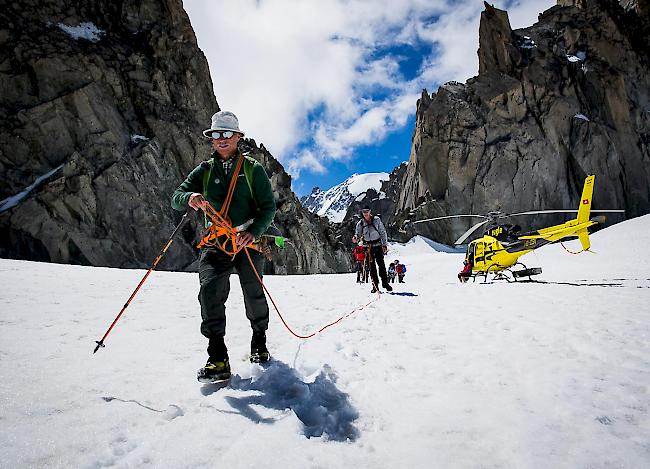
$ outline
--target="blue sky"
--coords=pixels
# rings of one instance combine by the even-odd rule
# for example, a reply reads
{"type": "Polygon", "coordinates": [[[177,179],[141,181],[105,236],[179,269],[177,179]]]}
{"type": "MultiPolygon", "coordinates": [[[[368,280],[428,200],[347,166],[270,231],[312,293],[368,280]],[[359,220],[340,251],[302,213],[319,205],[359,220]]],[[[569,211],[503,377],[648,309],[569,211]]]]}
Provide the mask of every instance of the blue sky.
{"type": "MultiPolygon", "coordinates": [[[[240,118],[240,125],[247,135],[264,144],[292,176],[294,191],[299,195],[308,194],[315,185],[327,189],[354,173],[390,171],[409,157],[417,101],[423,88],[433,93],[443,83],[452,80],[463,82],[477,73],[478,28],[483,0],[238,0],[183,0],[201,47],[207,57],[216,97],[222,109],[233,111],[240,118]]],[[[502,0],[493,2],[495,6],[508,10],[512,28],[529,26],[536,21],[538,13],[556,4],[554,0],[502,0]]]]}

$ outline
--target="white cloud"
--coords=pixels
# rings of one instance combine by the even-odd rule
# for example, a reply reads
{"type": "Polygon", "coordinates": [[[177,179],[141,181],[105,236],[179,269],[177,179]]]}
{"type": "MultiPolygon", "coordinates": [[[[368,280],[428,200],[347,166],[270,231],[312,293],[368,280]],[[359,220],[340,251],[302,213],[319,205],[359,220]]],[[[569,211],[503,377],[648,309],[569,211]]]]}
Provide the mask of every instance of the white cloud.
{"type": "Polygon", "coordinates": [[[288,164],[287,171],[296,178],[298,178],[301,171],[306,169],[318,174],[323,174],[326,172],[326,168],[311,150],[303,150],[298,155],[298,156],[290,160],[288,164]]]}
{"type": "MultiPolygon", "coordinates": [[[[242,129],[250,136],[263,143],[287,168],[296,179],[301,171],[326,172],[327,161],[349,159],[356,147],[380,141],[390,132],[402,128],[415,111],[416,101],[424,87],[432,91],[441,83],[451,80],[464,81],[477,73],[478,26],[483,4],[480,0],[447,1],[443,0],[333,0],[311,1],[289,0],[185,0],[184,5],[190,16],[200,46],[208,58],[215,92],[221,108],[231,110],[238,115],[242,129]],[[406,79],[399,70],[399,53],[387,54],[377,53],[380,49],[400,44],[424,45],[425,65],[414,78],[406,79]]],[[[502,7],[509,2],[513,28],[533,24],[538,12],[554,4],[553,0],[524,0],[503,2],[494,2],[502,7]]]]}

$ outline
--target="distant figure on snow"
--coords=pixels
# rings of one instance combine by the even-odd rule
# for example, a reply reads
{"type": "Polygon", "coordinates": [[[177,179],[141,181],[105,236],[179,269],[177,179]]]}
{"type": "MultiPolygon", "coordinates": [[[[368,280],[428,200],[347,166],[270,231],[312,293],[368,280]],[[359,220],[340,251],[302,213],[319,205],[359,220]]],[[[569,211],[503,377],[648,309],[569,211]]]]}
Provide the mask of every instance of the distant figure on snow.
{"type": "Polygon", "coordinates": [[[355,270],[357,274],[357,283],[367,282],[367,272],[364,272],[364,265],[366,258],[366,250],[362,243],[358,243],[358,244],[353,251],[353,255],[355,263],[355,270]]]}
{"type": "Polygon", "coordinates": [[[377,275],[377,266],[379,269],[379,277],[381,277],[382,285],[387,291],[392,291],[392,287],[388,283],[387,275],[384,260],[384,255],[388,252],[387,235],[385,228],[380,218],[372,215],[371,210],[369,206],[365,206],[361,211],[362,219],[357,223],[352,241],[356,243],[361,240],[368,248],[367,253],[370,260],[370,273],[373,283],[372,293],[379,291],[379,279],[377,275]]]}
{"type": "Polygon", "coordinates": [[[398,281],[400,283],[406,283],[404,282],[404,278],[406,271],[406,267],[404,264],[400,264],[399,260],[395,260],[394,262],[396,275],[397,275],[398,281]]]}
{"type": "Polygon", "coordinates": [[[461,283],[464,283],[468,281],[468,280],[472,275],[472,263],[466,260],[463,263],[463,270],[458,274],[458,278],[461,283]]]}
{"type": "Polygon", "coordinates": [[[396,275],[394,262],[391,262],[389,265],[387,272],[388,279],[389,283],[394,283],[396,275]]]}

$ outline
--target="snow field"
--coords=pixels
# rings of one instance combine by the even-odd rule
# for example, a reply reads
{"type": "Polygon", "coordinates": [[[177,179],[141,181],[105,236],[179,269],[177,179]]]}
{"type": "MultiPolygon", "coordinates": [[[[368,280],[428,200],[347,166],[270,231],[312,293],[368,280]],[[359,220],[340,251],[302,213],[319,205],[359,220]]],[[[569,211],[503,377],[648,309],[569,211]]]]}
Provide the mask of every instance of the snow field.
{"type": "MultiPolygon", "coordinates": [[[[0,260],[0,421],[0,467],[304,467],[421,468],[439,467],[572,468],[646,467],[650,457],[650,348],[648,251],[636,248],[650,242],[650,217],[646,216],[600,231],[592,236],[592,254],[571,255],[555,244],[521,258],[530,267],[542,266],[541,283],[457,283],[463,255],[434,252],[423,239],[392,247],[385,261],[399,260],[407,265],[406,284],[395,284],[395,295],[387,294],[310,340],[297,340],[285,330],[272,308],[268,342],[275,360],[266,368],[246,362],[250,337],[237,277],[231,276],[227,341],[234,375],[228,387],[203,386],[195,381],[195,371],[204,364],[206,342],[199,332],[198,279],[195,273],[154,272],[97,354],[91,352],[145,272],[0,260]]],[[[268,276],[264,279],[288,323],[299,333],[309,333],[375,298],[369,284],[357,285],[353,274],[301,276],[268,276]]],[[[566,247],[578,251],[576,241],[566,247]]]]}

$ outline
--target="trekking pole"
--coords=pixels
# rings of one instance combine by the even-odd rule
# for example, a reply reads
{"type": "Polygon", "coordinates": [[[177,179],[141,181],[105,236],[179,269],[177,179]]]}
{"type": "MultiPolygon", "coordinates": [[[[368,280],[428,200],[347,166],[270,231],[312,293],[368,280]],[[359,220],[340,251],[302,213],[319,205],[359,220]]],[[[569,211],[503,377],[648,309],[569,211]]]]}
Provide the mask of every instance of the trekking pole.
{"type": "Polygon", "coordinates": [[[105,348],[104,341],[133,299],[150,274],[155,268],[173,242],[174,237],[182,227],[188,220],[188,211],[183,216],[180,222],[176,227],[164,247],[155,260],[150,268],[141,280],[131,295],[102,338],[96,342],[97,345],[92,353],[96,353],[100,347],[105,348]]]}

